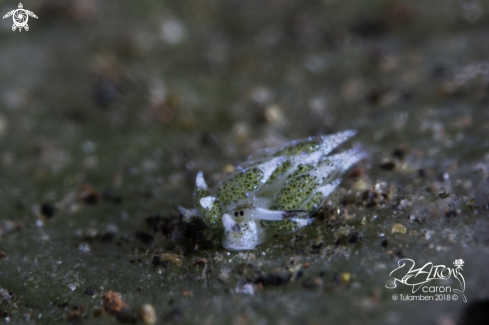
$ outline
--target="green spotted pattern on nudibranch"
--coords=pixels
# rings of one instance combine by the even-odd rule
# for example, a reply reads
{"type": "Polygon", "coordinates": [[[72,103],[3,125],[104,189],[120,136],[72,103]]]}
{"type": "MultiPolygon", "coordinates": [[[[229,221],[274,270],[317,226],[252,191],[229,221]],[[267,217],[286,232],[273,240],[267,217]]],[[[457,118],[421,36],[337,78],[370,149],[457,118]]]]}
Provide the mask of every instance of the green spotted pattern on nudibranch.
{"type": "Polygon", "coordinates": [[[279,176],[283,175],[286,171],[290,169],[291,165],[291,164],[290,160],[287,160],[281,164],[271,175],[267,182],[265,183],[268,185],[274,182],[279,176]]]}
{"type": "Polygon", "coordinates": [[[275,156],[279,156],[283,155],[288,156],[292,156],[305,153],[310,153],[319,150],[319,144],[315,141],[309,141],[307,142],[297,143],[293,145],[285,147],[285,148],[279,151],[275,154],[275,156]]]}
{"type": "Polygon", "coordinates": [[[223,205],[226,205],[248,197],[250,192],[253,192],[257,190],[261,180],[263,177],[263,173],[260,169],[256,168],[250,168],[242,172],[237,173],[236,175],[226,182],[222,184],[219,188],[217,192],[217,197],[219,198],[223,205]]]}
{"type": "Polygon", "coordinates": [[[210,196],[210,192],[208,190],[201,188],[197,187],[195,188],[194,197],[194,202],[195,206],[200,207],[200,200],[205,197],[210,196]]]}
{"type": "Polygon", "coordinates": [[[296,222],[292,220],[270,221],[263,220],[262,219],[261,224],[265,229],[271,230],[275,233],[284,234],[290,233],[296,230],[297,228],[297,222],[296,222]]]}
{"type": "Polygon", "coordinates": [[[232,175],[212,190],[208,188],[201,171],[197,176],[194,197],[195,210],[180,209],[186,220],[199,216],[209,227],[222,228],[224,233],[222,243],[224,248],[232,250],[250,250],[265,241],[267,232],[283,234],[292,232],[313,222],[311,216],[341,182],[340,176],[351,166],[363,158],[364,154],[359,149],[352,149],[330,156],[331,151],[356,133],[352,131],[346,131],[334,135],[314,137],[289,143],[275,148],[264,149],[252,155],[241,170],[232,175]]]}
{"type": "Polygon", "coordinates": [[[318,207],[321,202],[322,202],[323,198],[323,197],[322,193],[318,192],[314,194],[310,200],[301,207],[301,209],[306,211],[310,213],[314,212],[318,207]]]}
{"type": "Polygon", "coordinates": [[[313,166],[309,164],[299,164],[296,170],[287,177],[290,178],[291,178],[303,173],[307,172],[315,168],[313,166]]]}
{"type": "Polygon", "coordinates": [[[210,191],[209,191],[201,174],[199,174],[198,179],[196,186],[194,190],[194,203],[198,208],[199,212],[207,226],[214,228],[222,227],[221,217],[222,213],[221,205],[218,199],[213,198],[210,195],[210,191]],[[207,206],[202,206],[201,200],[205,198],[211,198],[213,199],[207,200],[207,206]]]}
{"type": "Polygon", "coordinates": [[[273,207],[275,207],[280,210],[295,210],[299,209],[304,202],[320,184],[317,184],[315,177],[309,174],[301,175],[288,180],[285,185],[276,196],[273,203],[273,207]]]}
{"type": "Polygon", "coordinates": [[[218,200],[216,200],[212,206],[211,208],[203,210],[202,214],[202,218],[208,227],[215,228],[221,228],[222,226],[221,217],[223,213],[218,200]]]}

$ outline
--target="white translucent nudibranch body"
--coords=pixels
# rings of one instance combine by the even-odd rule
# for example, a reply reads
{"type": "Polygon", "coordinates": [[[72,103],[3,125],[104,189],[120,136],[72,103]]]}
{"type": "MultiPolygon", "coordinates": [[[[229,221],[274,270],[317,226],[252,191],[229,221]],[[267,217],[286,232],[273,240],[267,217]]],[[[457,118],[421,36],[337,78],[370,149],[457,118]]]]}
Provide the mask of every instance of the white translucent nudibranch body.
{"type": "Polygon", "coordinates": [[[280,146],[259,151],[235,172],[222,181],[213,191],[209,189],[200,171],[197,176],[194,197],[195,210],[190,210],[179,207],[185,219],[189,220],[193,217],[201,217],[208,227],[223,228],[224,233],[222,245],[228,250],[251,250],[264,241],[268,232],[283,234],[292,232],[309,224],[314,220],[311,216],[321,205],[340,183],[340,176],[351,166],[365,156],[359,149],[355,148],[333,155],[329,155],[333,149],[354,135],[356,131],[345,131],[334,135],[313,137],[294,141],[280,146]]]}

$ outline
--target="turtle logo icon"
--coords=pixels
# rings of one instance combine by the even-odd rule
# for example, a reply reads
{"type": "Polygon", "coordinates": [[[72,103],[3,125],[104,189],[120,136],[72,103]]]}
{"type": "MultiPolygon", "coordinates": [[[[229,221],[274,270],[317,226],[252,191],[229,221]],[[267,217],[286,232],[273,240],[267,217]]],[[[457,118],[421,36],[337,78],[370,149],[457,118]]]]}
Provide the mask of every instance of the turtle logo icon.
{"type": "Polygon", "coordinates": [[[18,8],[9,12],[3,16],[3,19],[13,16],[13,22],[12,29],[14,32],[17,28],[18,29],[20,33],[23,27],[27,32],[29,29],[29,27],[27,23],[28,21],[28,17],[30,16],[34,18],[38,19],[37,15],[36,15],[32,12],[28,10],[23,9],[23,7],[22,3],[19,3],[18,8]]]}

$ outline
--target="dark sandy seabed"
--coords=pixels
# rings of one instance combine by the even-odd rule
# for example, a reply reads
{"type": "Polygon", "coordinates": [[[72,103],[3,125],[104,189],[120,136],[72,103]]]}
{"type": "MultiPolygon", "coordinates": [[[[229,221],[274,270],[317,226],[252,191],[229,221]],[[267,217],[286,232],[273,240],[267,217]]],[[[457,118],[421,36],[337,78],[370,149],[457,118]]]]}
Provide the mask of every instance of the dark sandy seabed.
{"type": "MultiPolygon", "coordinates": [[[[11,18],[0,21],[0,323],[19,324],[108,324],[134,320],[133,312],[146,302],[156,310],[157,323],[240,324],[479,324],[488,324],[489,295],[489,2],[480,0],[445,1],[350,0],[262,1],[158,1],[28,0],[23,7],[36,13],[39,19],[29,18],[29,32],[11,32],[11,18]],[[357,136],[342,147],[361,146],[369,155],[345,174],[342,183],[317,214],[315,223],[292,234],[273,237],[252,251],[236,253],[222,249],[218,236],[198,222],[181,223],[177,205],[191,207],[195,176],[200,169],[213,185],[254,150],[309,136],[333,133],[349,129],[359,130],[357,136]],[[400,258],[412,258],[419,267],[429,262],[453,268],[453,260],[462,258],[466,301],[393,301],[392,294],[410,294],[410,287],[384,288],[400,258]],[[102,311],[102,295],[110,290],[119,293],[129,309],[115,318],[102,311]]],[[[1,15],[18,7],[13,0],[0,3],[1,15]]],[[[429,285],[459,285],[454,278],[429,285]]]]}

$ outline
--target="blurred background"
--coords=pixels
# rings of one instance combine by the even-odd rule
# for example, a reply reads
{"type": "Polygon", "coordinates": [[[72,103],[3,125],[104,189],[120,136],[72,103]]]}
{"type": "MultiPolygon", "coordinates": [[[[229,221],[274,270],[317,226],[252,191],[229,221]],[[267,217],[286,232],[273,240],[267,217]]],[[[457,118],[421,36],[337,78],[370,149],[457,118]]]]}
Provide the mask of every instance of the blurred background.
{"type": "MultiPolygon", "coordinates": [[[[22,5],[40,18],[29,18],[29,31],[12,31],[12,17],[0,20],[0,290],[0,317],[13,323],[87,322],[104,324],[117,321],[106,314],[96,318],[104,291],[117,290],[132,309],[145,302],[154,304],[159,321],[250,324],[271,322],[312,324],[333,322],[360,323],[407,323],[407,318],[433,324],[457,324],[487,308],[488,225],[489,125],[489,2],[478,0],[418,0],[192,1],[25,0],[22,5]],[[366,149],[370,156],[349,173],[316,224],[300,233],[271,239],[249,255],[226,252],[208,230],[183,226],[178,220],[177,205],[191,207],[196,173],[201,169],[212,186],[255,150],[295,139],[350,129],[360,131],[352,142],[366,149]],[[428,262],[450,265],[457,258],[466,260],[467,300],[480,303],[466,310],[463,302],[393,302],[384,282],[401,257],[410,257],[421,265],[428,262]],[[283,286],[261,289],[259,277],[267,275],[292,274],[283,286]],[[183,265],[154,262],[153,255],[181,256],[183,265]],[[242,286],[254,282],[251,293],[242,286]],[[206,263],[194,263],[205,257],[206,263]]],[[[0,15],[16,9],[18,2],[1,0],[0,15]]]]}

